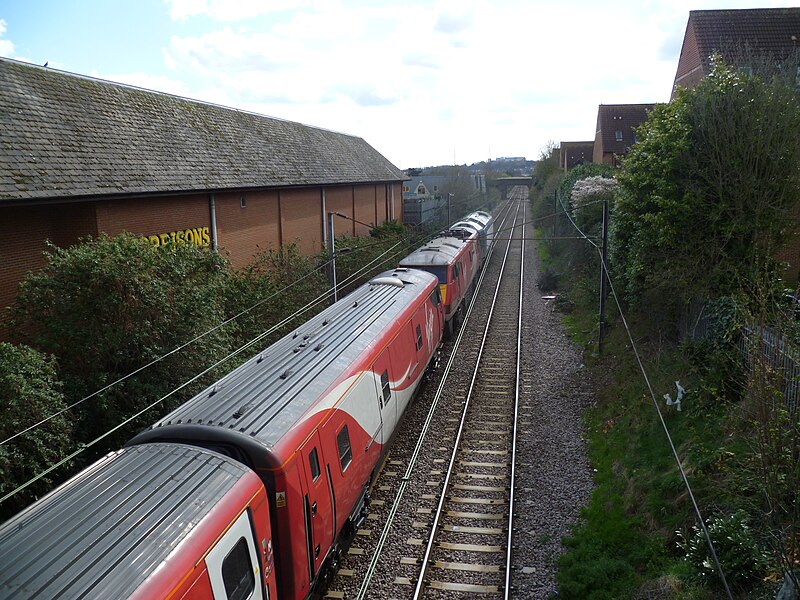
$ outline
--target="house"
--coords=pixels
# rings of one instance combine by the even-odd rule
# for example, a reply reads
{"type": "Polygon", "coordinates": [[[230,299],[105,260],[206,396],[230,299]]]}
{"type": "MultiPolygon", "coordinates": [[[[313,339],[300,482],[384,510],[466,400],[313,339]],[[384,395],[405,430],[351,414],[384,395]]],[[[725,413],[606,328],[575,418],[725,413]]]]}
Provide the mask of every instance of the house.
{"type": "Polygon", "coordinates": [[[710,60],[713,53],[718,52],[725,61],[740,68],[752,70],[755,65],[747,64],[754,60],[767,60],[778,63],[797,53],[800,46],[800,8],[768,8],[762,9],[718,10],[700,10],[690,11],[673,86],[673,98],[677,87],[694,87],[709,73],[711,67],[710,60]]]}
{"type": "Polygon", "coordinates": [[[655,104],[624,104],[604,105],[600,104],[598,111],[596,133],[593,148],[592,162],[619,166],[619,158],[626,155],[631,147],[636,141],[635,128],[647,120],[649,112],[653,110],[655,104]]]}
{"type": "Polygon", "coordinates": [[[403,173],[361,138],[244,111],[0,58],[0,95],[2,138],[0,146],[0,220],[6,231],[0,242],[0,339],[7,338],[7,307],[14,302],[18,285],[27,272],[42,267],[46,239],[64,248],[87,236],[133,232],[154,244],[189,243],[225,249],[234,268],[245,267],[262,248],[295,242],[304,253],[319,252],[326,241],[326,213],[339,212],[351,220],[337,219],[335,232],[357,235],[370,231],[368,225],[401,218],[403,173]]]}
{"type": "Polygon", "coordinates": [[[446,177],[442,176],[422,175],[403,182],[403,222],[412,225],[421,225],[435,221],[440,214],[439,208],[445,206],[447,198],[443,198],[442,192],[446,177]]]}
{"type": "Polygon", "coordinates": [[[593,157],[594,141],[561,141],[559,151],[560,168],[566,171],[580,164],[593,162],[593,157]]]}

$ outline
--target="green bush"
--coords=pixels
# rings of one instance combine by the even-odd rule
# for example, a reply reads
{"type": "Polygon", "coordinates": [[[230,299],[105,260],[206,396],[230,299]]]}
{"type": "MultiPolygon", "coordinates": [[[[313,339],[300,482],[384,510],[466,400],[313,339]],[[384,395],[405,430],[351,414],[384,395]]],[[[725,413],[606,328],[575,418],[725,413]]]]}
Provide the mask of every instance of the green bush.
{"type": "MultiPolygon", "coordinates": [[[[236,347],[242,346],[324,293],[327,288],[326,271],[320,268],[315,259],[302,255],[295,244],[275,249],[271,248],[259,253],[249,265],[230,277],[225,292],[226,313],[228,318],[236,317],[245,309],[254,307],[237,318],[231,328],[236,347]]],[[[292,329],[327,305],[324,300],[317,307],[306,312],[285,326],[292,329]]],[[[257,344],[260,349],[272,340],[276,339],[285,328],[257,344]]]]}
{"type": "MultiPolygon", "coordinates": [[[[5,440],[26,428],[66,408],[60,383],[57,379],[55,361],[26,346],[17,346],[7,343],[0,343],[0,441],[5,440]]],[[[56,462],[75,449],[71,439],[72,423],[65,413],[5,444],[0,447],[0,496],[10,492],[56,462]]],[[[0,505],[0,522],[11,516],[51,488],[55,478],[51,476],[43,478],[0,505]]]]}
{"type": "MultiPolygon", "coordinates": [[[[13,310],[18,334],[36,348],[56,357],[67,402],[73,403],[186,343],[224,321],[223,294],[229,274],[228,262],[216,253],[189,245],[172,245],[156,248],[132,234],[123,234],[115,237],[101,236],[64,249],[51,245],[46,253],[47,264],[40,272],[29,274],[23,281],[13,310]]],[[[76,411],[76,435],[81,442],[92,440],[164,395],[226,354],[230,347],[230,337],[226,329],[219,329],[124,382],[80,405],[76,411]]],[[[122,443],[135,429],[153,421],[160,412],[154,411],[146,414],[92,454],[101,453],[122,443]]],[[[173,396],[159,408],[163,412],[180,404],[193,390],[186,390],[184,394],[173,396]]]]}
{"type": "MultiPolygon", "coordinates": [[[[740,509],[729,515],[713,517],[706,520],[706,526],[714,546],[720,564],[729,585],[734,588],[742,589],[758,582],[769,562],[769,556],[756,539],[748,524],[748,517],[745,511],[740,509]]],[[[700,527],[695,524],[690,533],[677,532],[680,539],[678,544],[685,555],[685,560],[694,570],[698,579],[704,583],[721,587],[722,583],[718,576],[705,535],[700,527]]]]}

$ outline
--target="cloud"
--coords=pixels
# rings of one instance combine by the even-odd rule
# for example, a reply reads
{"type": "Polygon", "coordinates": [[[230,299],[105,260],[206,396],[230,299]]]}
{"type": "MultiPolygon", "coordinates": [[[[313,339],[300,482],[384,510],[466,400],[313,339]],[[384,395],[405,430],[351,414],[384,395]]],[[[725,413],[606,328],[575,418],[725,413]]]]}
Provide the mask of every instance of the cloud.
{"type": "Polygon", "coordinates": [[[195,37],[172,37],[168,48],[163,51],[165,63],[170,69],[180,69],[188,66],[200,72],[226,72],[246,70],[251,71],[255,70],[270,72],[290,67],[304,54],[297,44],[268,33],[258,33],[236,32],[228,27],[221,30],[214,31],[195,37]]]}
{"type": "Polygon", "coordinates": [[[446,11],[439,14],[434,27],[434,30],[441,33],[452,34],[462,33],[469,29],[473,22],[472,14],[468,12],[452,12],[446,11]]]}
{"type": "Polygon", "coordinates": [[[3,39],[5,35],[7,28],[6,21],[0,18],[0,56],[12,57],[14,55],[15,49],[14,43],[7,39],[3,39]]]}
{"type": "Polygon", "coordinates": [[[207,16],[217,21],[227,22],[244,20],[264,15],[310,6],[310,0],[239,0],[232,2],[225,0],[164,0],[169,6],[169,13],[172,20],[177,21],[184,21],[195,16],[207,16]]]}
{"type": "Polygon", "coordinates": [[[413,51],[405,54],[402,59],[402,64],[412,67],[421,67],[429,69],[441,69],[443,65],[438,55],[417,51],[413,51]]]}

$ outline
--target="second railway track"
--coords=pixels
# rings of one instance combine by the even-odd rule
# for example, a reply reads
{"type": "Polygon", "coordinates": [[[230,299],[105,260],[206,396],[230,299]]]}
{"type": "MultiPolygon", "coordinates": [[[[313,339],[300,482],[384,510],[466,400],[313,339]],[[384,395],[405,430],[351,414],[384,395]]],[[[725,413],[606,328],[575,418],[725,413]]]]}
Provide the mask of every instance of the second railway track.
{"type": "MultiPolygon", "coordinates": [[[[512,236],[506,247],[498,284],[495,290],[479,349],[477,360],[465,398],[462,416],[454,432],[454,445],[443,483],[443,491],[436,509],[432,514],[426,551],[420,564],[421,572],[415,585],[414,598],[481,594],[510,596],[511,536],[513,529],[514,472],[519,391],[519,370],[524,244],[521,225],[519,236],[512,236]]],[[[524,203],[516,218],[512,233],[517,231],[516,222],[524,222],[524,203]]]]}
{"type": "Polygon", "coordinates": [[[516,219],[524,221],[524,194],[508,204],[509,210],[496,218],[497,243],[478,290],[461,334],[444,349],[451,352],[447,366],[441,368],[413,405],[373,489],[373,500],[369,516],[342,562],[342,567],[327,589],[326,598],[413,598],[418,580],[441,581],[443,590],[425,586],[425,593],[445,597],[466,596],[448,582],[486,587],[463,588],[467,596],[475,597],[474,589],[497,596],[506,588],[510,528],[502,513],[510,514],[513,493],[510,488],[513,466],[509,444],[513,444],[513,426],[498,425],[511,415],[498,397],[514,396],[515,385],[507,381],[516,367],[513,350],[519,329],[519,300],[522,259],[522,227],[509,225],[516,219]],[[471,441],[466,454],[454,461],[453,489],[446,493],[459,508],[446,511],[460,514],[456,523],[446,514],[441,533],[449,537],[443,544],[465,544],[500,548],[502,552],[476,550],[474,560],[463,554],[469,546],[437,547],[432,560],[423,560],[439,498],[444,491],[444,480],[470,385],[474,388],[473,395],[495,398],[487,408],[482,402],[476,413],[483,416],[483,423],[465,438],[471,441]],[[485,325],[495,298],[499,304],[494,311],[494,326],[486,344],[499,350],[487,348],[478,374],[473,380],[485,325]],[[475,516],[495,512],[491,524],[479,523],[475,516]],[[501,271],[506,274],[502,289],[496,292],[501,271]],[[428,575],[421,572],[423,563],[433,566],[428,575]],[[518,304],[513,309],[505,304],[509,299],[518,304]],[[480,499],[480,493],[488,493],[493,496],[480,499]],[[514,243],[508,239],[516,231],[514,243]],[[500,446],[491,445],[503,438],[500,446]],[[451,554],[438,555],[440,550],[451,554]]]}

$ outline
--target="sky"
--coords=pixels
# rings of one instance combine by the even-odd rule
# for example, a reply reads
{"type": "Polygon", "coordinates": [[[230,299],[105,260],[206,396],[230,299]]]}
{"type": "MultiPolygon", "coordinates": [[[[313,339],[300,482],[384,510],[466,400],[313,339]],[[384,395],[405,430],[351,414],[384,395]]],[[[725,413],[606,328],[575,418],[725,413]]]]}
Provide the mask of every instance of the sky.
{"type": "Polygon", "coordinates": [[[361,137],[399,168],[471,163],[503,157],[537,158],[549,142],[593,140],[598,104],[668,102],[690,9],[790,7],[794,2],[746,0],[265,0],[0,0],[0,56],[263,114],[361,137]]]}

